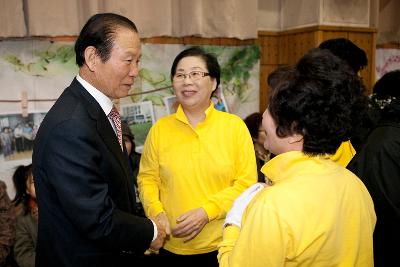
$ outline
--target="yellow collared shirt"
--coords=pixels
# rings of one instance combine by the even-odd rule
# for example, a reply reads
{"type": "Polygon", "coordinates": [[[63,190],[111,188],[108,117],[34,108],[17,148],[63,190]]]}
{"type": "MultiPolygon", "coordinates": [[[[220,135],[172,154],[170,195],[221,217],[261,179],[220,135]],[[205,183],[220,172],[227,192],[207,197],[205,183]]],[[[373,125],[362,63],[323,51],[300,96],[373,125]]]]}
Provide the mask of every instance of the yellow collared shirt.
{"type": "Polygon", "coordinates": [[[189,210],[201,207],[205,209],[210,221],[196,237],[187,243],[183,243],[182,238],[176,238],[172,237],[166,241],[164,248],[174,253],[187,255],[211,252],[217,249],[217,244],[222,240],[222,225],[225,217],[236,197],[244,190],[257,181],[257,174],[255,156],[252,140],[247,128],[242,119],[235,115],[216,110],[212,103],[206,111],[206,119],[193,128],[189,123],[180,105],[176,113],[159,119],[152,127],[146,140],[141,160],[138,181],[140,195],[147,217],[155,216],[161,212],[165,211],[168,217],[171,228],[175,227],[177,218],[189,210]]]}

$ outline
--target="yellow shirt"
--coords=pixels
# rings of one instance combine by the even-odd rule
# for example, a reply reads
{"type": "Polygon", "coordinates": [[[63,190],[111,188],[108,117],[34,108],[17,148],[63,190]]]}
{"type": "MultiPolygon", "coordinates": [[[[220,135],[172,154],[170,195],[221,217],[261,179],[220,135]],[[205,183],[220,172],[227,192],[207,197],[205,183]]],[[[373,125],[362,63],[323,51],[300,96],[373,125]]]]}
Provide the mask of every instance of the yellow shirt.
{"type": "Polygon", "coordinates": [[[187,243],[183,243],[182,238],[170,237],[163,248],[174,253],[184,255],[205,253],[217,250],[218,243],[222,240],[222,226],[224,219],[234,200],[240,193],[257,181],[257,171],[254,150],[252,140],[247,128],[242,119],[235,115],[219,111],[211,104],[206,111],[206,119],[197,125],[195,129],[190,125],[181,107],[178,107],[177,113],[159,119],[151,128],[144,146],[138,177],[139,192],[147,217],[155,216],[161,212],[165,211],[168,217],[171,229],[175,227],[177,218],[189,210],[201,207],[205,209],[210,221],[196,237],[187,243]]]}
{"type": "Polygon", "coordinates": [[[357,266],[364,267],[373,266],[373,249],[372,240],[376,218],[372,200],[365,186],[354,174],[328,159],[323,157],[309,157],[298,151],[293,151],[278,155],[265,164],[262,169],[263,173],[273,181],[273,185],[264,189],[253,198],[243,216],[241,229],[234,226],[225,227],[223,241],[219,246],[219,257],[220,267],[237,267],[320,266],[357,266]]]}
{"type": "Polygon", "coordinates": [[[335,154],[330,157],[331,160],[335,162],[344,167],[346,167],[356,153],[356,152],[352,145],[350,141],[345,141],[347,142],[343,142],[337,150],[335,154]]]}

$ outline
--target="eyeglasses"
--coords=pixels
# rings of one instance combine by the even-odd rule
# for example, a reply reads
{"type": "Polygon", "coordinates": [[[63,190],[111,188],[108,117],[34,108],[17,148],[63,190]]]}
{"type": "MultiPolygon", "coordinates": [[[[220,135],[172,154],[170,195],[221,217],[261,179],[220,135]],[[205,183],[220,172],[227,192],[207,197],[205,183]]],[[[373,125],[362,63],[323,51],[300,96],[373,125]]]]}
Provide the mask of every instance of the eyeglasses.
{"type": "Polygon", "coordinates": [[[196,81],[202,78],[202,77],[209,76],[209,73],[201,71],[193,71],[187,74],[181,73],[176,73],[173,77],[173,81],[177,82],[181,82],[185,80],[187,76],[188,77],[193,81],[196,81]]]}

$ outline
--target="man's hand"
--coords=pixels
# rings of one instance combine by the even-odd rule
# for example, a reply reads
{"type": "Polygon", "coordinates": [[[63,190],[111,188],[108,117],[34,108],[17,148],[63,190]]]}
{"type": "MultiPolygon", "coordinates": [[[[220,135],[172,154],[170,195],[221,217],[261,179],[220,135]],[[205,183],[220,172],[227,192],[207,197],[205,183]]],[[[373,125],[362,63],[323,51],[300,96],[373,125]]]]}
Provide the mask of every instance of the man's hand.
{"type": "Polygon", "coordinates": [[[157,219],[153,219],[154,223],[156,224],[158,233],[156,238],[150,245],[150,251],[158,251],[164,244],[166,236],[166,232],[165,228],[157,219]]]}
{"type": "Polygon", "coordinates": [[[173,236],[180,238],[184,238],[184,242],[188,242],[197,236],[203,228],[209,221],[207,214],[203,208],[198,208],[189,211],[180,216],[176,221],[177,225],[172,231],[173,236]]]}

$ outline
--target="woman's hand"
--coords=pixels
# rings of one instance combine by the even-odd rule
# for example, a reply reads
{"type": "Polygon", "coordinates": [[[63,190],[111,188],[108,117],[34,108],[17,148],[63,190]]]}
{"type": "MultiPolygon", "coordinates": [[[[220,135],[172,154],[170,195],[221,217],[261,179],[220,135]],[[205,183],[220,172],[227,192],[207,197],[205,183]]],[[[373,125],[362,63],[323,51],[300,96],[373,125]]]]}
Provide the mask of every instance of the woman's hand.
{"type": "Polygon", "coordinates": [[[188,211],[176,219],[177,225],[172,231],[173,237],[184,238],[184,242],[188,242],[197,236],[203,228],[209,221],[207,214],[203,208],[199,208],[188,211]]]}

